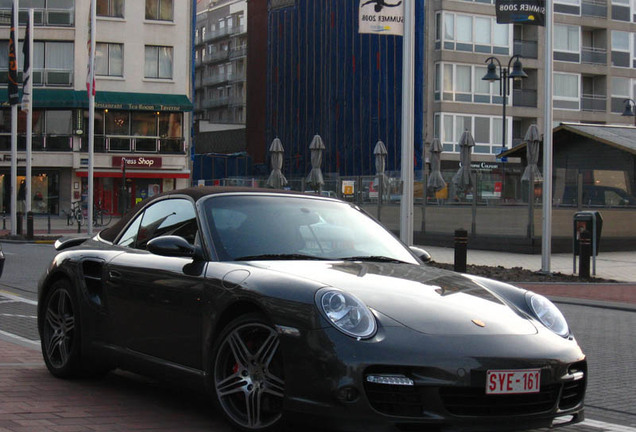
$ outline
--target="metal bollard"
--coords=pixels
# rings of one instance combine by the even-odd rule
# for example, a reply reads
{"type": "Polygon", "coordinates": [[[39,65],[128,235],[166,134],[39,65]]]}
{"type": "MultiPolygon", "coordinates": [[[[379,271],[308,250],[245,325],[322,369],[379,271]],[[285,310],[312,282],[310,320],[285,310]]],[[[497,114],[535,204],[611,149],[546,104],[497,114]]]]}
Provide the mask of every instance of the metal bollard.
{"type": "Polygon", "coordinates": [[[579,279],[590,279],[590,267],[591,245],[591,233],[586,230],[580,233],[580,243],[579,266],[579,279]]]}
{"type": "Polygon", "coordinates": [[[6,213],[3,213],[3,228],[1,229],[6,230],[6,213]]]}
{"type": "Polygon", "coordinates": [[[79,218],[77,221],[77,232],[78,234],[81,233],[81,226],[79,218]]]}
{"type": "Polygon", "coordinates": [[[463,229],[459,229],[455,231],[454,244],[454,270],[457,272],[466,272],[467,266],[467,248],[468,234],[467,230],[463,229]]]}
{"type": "Polygon", "coordinates": [[[23,223],[22,218],[22,214],[21,212],[17,212],[17,217],[16,234],[18,235],[22,235],[23,231],[23,227],[22,225],[23,223]]]}
{"type": "Polygon", "coordinates": [[[51,234],[51,216],[50,212],[48,213],[47,214],[47,233],[50,234],[51,234]]]}
{"type": "Polygon", "coordinates": [[[33,213],[34,212],[31,211],[27,212],[27,239],[29,240],[33,240],[34,236],[34,224],[33,213]]]}

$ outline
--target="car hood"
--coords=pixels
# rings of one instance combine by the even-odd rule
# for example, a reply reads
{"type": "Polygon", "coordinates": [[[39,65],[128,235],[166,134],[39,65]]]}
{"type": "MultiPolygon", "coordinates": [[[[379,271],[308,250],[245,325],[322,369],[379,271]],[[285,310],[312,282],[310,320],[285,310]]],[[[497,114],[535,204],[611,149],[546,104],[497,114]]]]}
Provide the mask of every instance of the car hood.
{"type": "Polygon", "coordinates": [[[440,335],[483,335],[487,334],[510,335],[533,334],[538,331],[528,318],[509,306],[482,285],[461,274],[424,265],[401,264],[396,263],[351,262],[262,261],[254,264],[271,271],[289,274],[307,279],[354,294],[370,308],[418,332],[440,335]]]}

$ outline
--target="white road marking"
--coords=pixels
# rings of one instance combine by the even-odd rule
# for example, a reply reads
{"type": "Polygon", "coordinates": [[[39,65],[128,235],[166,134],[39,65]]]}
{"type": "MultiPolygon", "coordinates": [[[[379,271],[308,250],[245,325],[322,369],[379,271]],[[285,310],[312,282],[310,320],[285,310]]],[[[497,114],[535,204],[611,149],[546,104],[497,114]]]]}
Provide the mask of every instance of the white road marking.
{"type": "Polygon", "coordinates": [[[601,429],[604,432],[636,432],[636,428],[627,426],[618,425],[590,419],[586,419],[586,420],[578,424],[601,429]]]}
{"type": "Polygon", "coordinates": [[[40,345],[40,341],[35,341],[10,333],[0,330],[0,335],[1,335],[17,340],[21,343],[26,344],[32,347],[38,348],[38,350],[41,346],[40,345]]]}
{"type": "Polygon", "coordinates": [[[22,318],[26,318],[37,319],[37,316],[33,316],[25,315],[14,314],[0,313],[0,316],[9,317],[22,318]]]}
{"type": "Polygon", "coordinates": [[[13,294],[11,294],[5,291],[0,291],[0,297],[4,297],[4,298],[33,305],[38,305],[37,301],[35,301],[20,297],[13,294]]]}

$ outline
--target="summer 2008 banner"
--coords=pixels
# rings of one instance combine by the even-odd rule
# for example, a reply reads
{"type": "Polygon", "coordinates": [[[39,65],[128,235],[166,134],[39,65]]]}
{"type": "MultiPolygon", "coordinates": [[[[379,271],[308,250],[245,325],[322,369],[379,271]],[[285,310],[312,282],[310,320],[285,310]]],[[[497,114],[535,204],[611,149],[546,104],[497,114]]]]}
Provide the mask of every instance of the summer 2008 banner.
{"type": "Polygon", "coordinates": [[[497,23],[502,24],[508,24],[512,23],[545,26],[545,12],[546,14],[545,0],[496,0],[496,15],[497,23]]]}

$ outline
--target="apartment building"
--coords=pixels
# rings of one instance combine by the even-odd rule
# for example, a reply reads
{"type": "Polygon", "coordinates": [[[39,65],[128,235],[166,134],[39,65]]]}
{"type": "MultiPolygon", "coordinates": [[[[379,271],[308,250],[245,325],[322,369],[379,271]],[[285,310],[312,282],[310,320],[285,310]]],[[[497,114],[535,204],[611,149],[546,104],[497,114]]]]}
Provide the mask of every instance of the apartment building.
{"type": "MultiPolygon", "coordinates": [[[[190,145],[192,52],[191,40],[194,3],[169,0],[97,0],[96,47],[95,64],[96,70],[94,184],[94,200],[111,212],[116,213],[155,193],[190,185],[189,150],[190,145]]],[[[59,214],[70,209],[72,202],[86,200],[88,193],[88,97],[86,89],[90,2],[75,0],[20,0],[19,69],[23,64],[22,46],[29,8],[34,10],[33,119],[33,169],[32,184],[34,212],[59,214]]],[[[0,97],[0,209],[10,211],[10,135],[11,113],[6,90],[0,97]]],[[[12,0],[0,0],[0,82],[7,83],[9,30],[12,0]]],[[[18,184],[25,179],[26,114],[20,110],[18,133],[18,184]]]]}
{"type": "Polygon", "coordinates": [[[195,35],[195,120],[203,120],[213,124],[245,125],[246,92],[247,25],[247,2],[243,0],[213,0],[198,2],[195,35]]]}
{"type": "MultiPolygon", "coordinates": [[[[465,129],[471,130],[476,142],[473,159],[494,162],[483,169],[484,179],[491,175],[493,182],[501,178],[501,170],[507,168],[496,157],[505,142],[507,149],[521,142],[530,124],[536,123],[542,131],[544,124],[545,52],[546,48],[544,27],[528,25],[504,25],[496,23],[494,0],[435,0],[426,2],[427,18],[426,66],[423,75],[426,82],[425,122],[429,125],[425,139],[429,143],[435,138],[441,139],[445,152],[442,168],[456,167],[459,137],[465,129]],[[503,134],[503,99],[500,93],[500,81],[489,82],[481,79],[488,73],[489,57],[496,57],[504,69],[510,65],[510,73],[516,60],[521,62],[527,78],[509,81],[510,95],[507,101],[505,138],[503,134]]],[[[554,0],[553,52],[553,127],[562,122],[633,125],[634,118],[622,116],[626,99],[635,99],[636,92],[636,0],[554,0]]],[[[521,166],[507,163],[511,186],[520,184],[521,166]]],[[[521,191],[509,191],[510,196],[518,196],[521,191]]],[[[501,76],[498,65],[495,72],[501,76]]]]}

